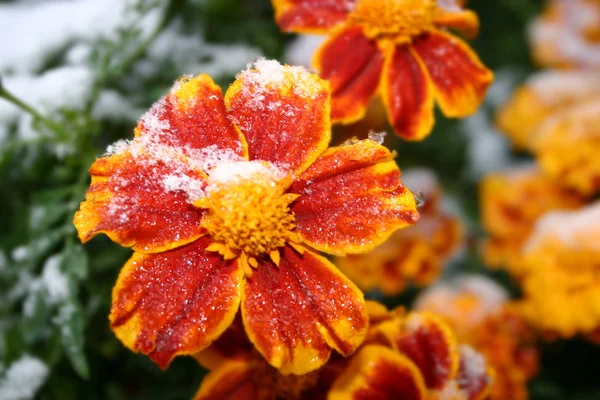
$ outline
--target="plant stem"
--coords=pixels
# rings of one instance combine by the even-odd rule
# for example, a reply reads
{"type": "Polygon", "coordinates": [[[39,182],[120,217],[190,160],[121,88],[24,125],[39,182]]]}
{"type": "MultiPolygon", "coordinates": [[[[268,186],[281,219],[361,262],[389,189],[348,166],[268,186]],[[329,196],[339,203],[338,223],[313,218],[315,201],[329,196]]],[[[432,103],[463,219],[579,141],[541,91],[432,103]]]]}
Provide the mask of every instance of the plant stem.
{"type": "Polygon", "coordinates": [[[42,123],[52,130],[58,133],[62,132],[62,129],[60,125],[49,119],[41,114],[31,106],[8,91],[6,89],[0,82],[0,97],[11,103],[17,107],[33,116],[35,120],[36,120],[42,123]]]}

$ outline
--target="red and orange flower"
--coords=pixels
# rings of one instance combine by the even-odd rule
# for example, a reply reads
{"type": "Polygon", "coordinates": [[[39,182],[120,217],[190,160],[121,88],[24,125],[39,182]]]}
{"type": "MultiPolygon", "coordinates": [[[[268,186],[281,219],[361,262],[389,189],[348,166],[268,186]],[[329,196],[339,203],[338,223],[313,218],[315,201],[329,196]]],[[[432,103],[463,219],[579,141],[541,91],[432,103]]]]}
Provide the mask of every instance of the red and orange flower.
{"type": "Polygon", "coordinates": [[[536,344],[535,332],[527,323],[518,306],[509,302],[506,292],[492,281],[480,276],[458,278],[454,283],[439,284],[422,293],[417,300],[417,309],[421,311],[433,312],[445,321],[452,328],[460,342],[468,344],[486,357],[487,361],[494,371],[494,381],[491,388],[491,400],[524,400],[528,399],[527,382],[537,375],[539,354],[536,344]]]}
{"type": "Polygon", "coordinates": [[[227,332],[210,347],[196,356],[199,362],[211,370],[204,380],[194,400],[254,398],[271,400],[279,398],[315,400],[328,399],[391,399],[421,400],[430,399],[447,400],[464,399],[472,400],[485,398],[489,392],[491,373],[484,358],[470,347],[458,345],[454,335],[445,323],[431,313],[411,313],[407,315],[400,309],[389,312],[380,304],[368,302],[370,324],[367,338],[359,350],[348,358],[335,357],[329,360],[322,368],[307,375],[297,376],[283,375],[252,353],[251,346],[239,346],[249,341],[243,339],[243,330],[238,328],[227,332]]]}
{"type": "Polygon", "coordinates": [[[549,0],[545,10],[541,16],[535,19],[530,29],[529,34],[534,61],[543,66],[558,68],[600,68],[600,2],[596,0],[549,0]]]}
{"type": "Polygon", "coordinates": [[[425,169],[414,169],[403,173],[403,183],[414,193],[418,193],[424,202],[419,209],[420,219],[415,225],[395,232],[388,240],[368,253],[335,258],[335,263],[338,268],[364,291],[379,289],[386,295],[398,295],[410,284],[421,286],[429,285],[438,278],[445,265],[464,242],[464,229],[459,218],[442,210],[441,203],[442,190],[435,174],[425,169]]]}
{"type": "Polygon", "coordinates": [[[493,75],[464,41],[447,32],[447,28],[460,30],[468,36],[475,36],[480,28],[477,14],[465,10],[453,0],[272,0],[276,14],[276,21],[284,31],[307,33],[330,33],[331,35],[314,55],[313,64],[323,78],[330,80],[332,87],[332,122],[350,123],[360,119],[364,114],[371,99],[379,92],[388,111],[388,119],[398,135],[408,140],[420,140],[431,132],[434,122],[434,98],[447,117],[464,117],[471,114],[477,109],[493,79],[493,75]]]}
{"type": "Polygon", "coordinates": [[[581,197],[574,192],[565,188],[558,182],[548,177],[537,167],[533,165],[529,165],[487,175],[480,184],[480,198],[482,223],[489,236],[483,243],[482,250],[484,260],[487,265],[494,268],[505,267],[514,276],[519,278],[522,274],[522,248],[534,228],[535,222],[544,214],[552,210],[573,209],[580,207],[583,203],[581,197]]]}
{"type": "Polygon", "coordinates": [[[205,348],[230,326],[239,308],[248,337],[269,363],[284,373],[306,373],[326,363],[332,348],[347,356],[363,342],[368,324],[362,293],[329,262],[311,249],[337,254],[365,252],[382,242],[395,230],[418,219],[414,197],[400,182],[400,171],[388,150],[371,140],[327,149],[330,138],[330,91],[327,82],[301,68],[282,66],[275,61],[256,60],[255,67],[242,72],[224,95],[207,74],[181,80],[139,121],[133,141],[118,143],[91,166],[92,183],[73,221],[83,242],[101,233],[136,251],[120,273],[114,289],[110,323],[118,338],[130,349],[147,354],[163,368],[177,355],[192,354],[205,348]]]}

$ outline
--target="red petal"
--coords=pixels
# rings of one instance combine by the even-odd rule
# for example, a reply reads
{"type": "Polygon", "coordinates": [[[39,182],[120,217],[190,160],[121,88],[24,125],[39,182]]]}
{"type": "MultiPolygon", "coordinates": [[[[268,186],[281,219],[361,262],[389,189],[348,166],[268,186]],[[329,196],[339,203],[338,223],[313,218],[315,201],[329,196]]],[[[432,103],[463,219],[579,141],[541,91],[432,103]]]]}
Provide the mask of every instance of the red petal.
{"type": "Polygon", "coordinates": [[[231,118],[243,133],[248,143],[251,160],[266,160],[291,172],[299,173],[308,167],[327,147],[331,137],[330,116],[330,92],[327,82],[299,67],[281,66],[275,61],[260,60],[255,63],[255,68],[242,72],[226,93],[225,101],[231,118]]]}
{"type": "Polygon", "coordinates": [[[384,61],[382,52],[378,48],[376,42],[367,38],[359,27],[350,27],[339,31],[327,39],[315,55],[313,61],[314,67],[319,70],[322,77],[330,81],[332,92],[332,122],[339,122],[350,123],[358,120],[365,114],[368,104],[378,88],[384,61]]]}
{"type": "Polygon", "coordinates": [[[113,156],[99,159],[89,168],[92,179],[91,184],[86,194],[86,201],[82,202],[73,220],[81,239],[84,243],[100,233],[105,233],[113,240],[126,247],[133,247],[135,251],[150,252],[165,251],[194,241],[204,233],[204,229],[199,226],[203,211],[191,205],[187,194],[181,190],[170,190],[164,180],[173,174],[196,183],[200,189],[205,186],[205,175],[192,169],[183,158],[166,162],[142,154],[134,156],[128,152],[113,156]]]}
{"type": "Polygon", "coordinates": [[[161,368],[166,368],[174,356],[182,354],[193,354],[205,348],[232,323],[240,303],[240,286],[243,273],[235,260],[224,261],[220,255],[204,250],[211,242],[205,237],[191,244],[168,252],[147,255],[135,253],[122,270],[113,291],[112,307],[110,316],[111,326],[120,340],[131,350],[148,354],[161,368]]]}
{"type": "Polygon", "coordinates": [[[328,396],[328,400],[423,400],[427,398],[427,392],[421,375],[413,363],[405,357],[383,346],[370,345],[364,347],[354,356],[348,368],[335,382],[328,396]]]}
{"type": "Polygon", "coordinates": [[[451,380],[455,377],[458,371],[459,361],[458,345],[454,336],[446,324],[440,320],[427,313],[413,313],[408,316],[405,325],[406,329],[394,339],[394,344],[400,352],[404,354],[416,364],[423,375],[428,388],[433,389],[441,389],[451,380]]]}
{"type": "Polygon", "coordinates": [[[274,266],[270,261],[262,261],[251,277],[246,280],[242,301],[242,315],[248,336],[269,363],[284,373],[302,374],[320,367],[328,360],[332,348],[345,355],[351,354],[362,342],[366,334],[367,317],[362,293],[327,260],[307,250],[301,254],[287,245],[281,250],[282,254],[279,267],[274,266]]]}
{"type": "Polygon", "coordinates": [[[215,84],[210,76],[204,74],[191,78],[183,78],[174,85],[169,94],[157,102],[153,106],[140,120],[135,132],[137,136],[146,137],[154,143],[186,150],[193,150],[204,149],[210,146],[223,150],[229,150],[241,157],[247,157],[247,146],[243,137],[228,119],[221,89],[215,84]]]}
{"type": "Polygon", "coordinates": [[[276,20],[281,29],[285,31],[311,33],[325,33],[331,28],[344,21],[347,15],[353,8],[356,0],[272,0],[273,5],[276,13],[276,20]]]}
{"type": "Polygon", "coordinates": [[[408,140],[420,140],[431,132],[434,122],[433,108],[434,102],[433,87],[423,64],[408,45],[400,45],[395,47],[392,55],[387,63],[384,72],[382,84],[382,97],[387,108],[390,122],[393,126],[396,133],[401,137],[408,140]]]}
{"type": "Polygon", "coordinates": [[[465,117],[476,111],[484,97],[489,86],[493,80],[493,73],[483,65],[476,54],[461,40],[449,34],[439,31],[434,31],[421,37],[413,42],[413,47],[425,65],[435,88],[435,96],[444,114],[450,117],[465,117]]]}
{"type": "Polygon", "coordinates": [[[235,361],[226,361],[203,378],[202,383],[198,391],[194,397],[194,400],[228,400],[257,399],[259,394],[257,386],[252,378],[254,371],[253,367],[249,362],[241,360],[235,361]]]}
{"type": "Polygon", "coordinates": [[[392,159],[392,154],[384,147],[368,139],[354,144],[329,148],[288,190],[301,196],[291,206],[296,218],[296,232],[302,240],[319,250],[338,255],[349,253],[364,253],[381,243],[394,231],[416,221],[418,217],[414,197],[400,182],[400,171],[392,159]]]}

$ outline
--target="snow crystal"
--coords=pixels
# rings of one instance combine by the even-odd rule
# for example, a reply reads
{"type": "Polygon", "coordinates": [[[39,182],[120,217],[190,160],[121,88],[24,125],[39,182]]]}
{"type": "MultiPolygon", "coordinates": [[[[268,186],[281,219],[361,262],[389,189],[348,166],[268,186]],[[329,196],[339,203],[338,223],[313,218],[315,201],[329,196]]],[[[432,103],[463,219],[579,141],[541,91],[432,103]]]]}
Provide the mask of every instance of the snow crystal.
{"type": "Polygon", "coordinates": [[[237,79],[243,80],[248,84],[253,87],[253,93],[252,97],[260,99],[261,93],[267,92],[271,89],[276,89],[291,85],[293,92],[300,96],[308,98],[314,98],[315,94],[321,92],[321,87],[319,81],[314,79],[311,73],[301,66],[285,66],[274,60],[268,60],[264,58],[259,58],[248,64],[246,69],[237,75],[237,79]]]}
{"type": "Polygon", "coordinates": [[[39,359],[26,354],[16,361],[12,363],[2,378],[0,378],[0,400],[23,400],[32,399],[45,381],[49,373],[48,367],[39,359]]]}
{"type": "Polygon", "coordinates": [[[314,54],[327,37],[323,35],[299,35],[295,40],[291,42],[286,51],[284,58],[285,61],[291,65],[300,65],[309,68],[311,65],[311,61],[314,54]]]}
{"type": "Polygon", "coordinates": [[[524,247],[524,252],[529,252],[535,249],[546,241],[551,239],[558,240],[564,246],[574,249],[580,249],[585,248],[597,250],[600,249],[597,238],[600,233],[600,202],[597,202],[575,211],[556,211],[550,212],[541,217],[536,223],[533,231],[524,247]]]}
{"type": "Polygon", "coordinates": [[[48,258],[44,264],[41,278],[48,296],[47,299],[50,304],[57,304],[63,302],[68,297],[69,293],[68,278],[61,270],[62,257],[59,253],[48,258]]]}
{"type": "Polygon", "coordinates": [[[383,145],[385,138],[387,134],[385,131],[380,132],[376,132],[372,130],[368,133],[368,139],[372,140],[376,142],[381,145],[383,145]]]}

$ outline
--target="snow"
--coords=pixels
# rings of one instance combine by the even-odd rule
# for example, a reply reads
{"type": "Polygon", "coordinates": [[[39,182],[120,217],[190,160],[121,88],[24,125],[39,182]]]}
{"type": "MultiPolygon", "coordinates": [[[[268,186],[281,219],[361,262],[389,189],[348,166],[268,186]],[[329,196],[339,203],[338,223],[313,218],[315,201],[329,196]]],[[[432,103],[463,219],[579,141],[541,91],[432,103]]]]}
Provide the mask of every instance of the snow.
{"type": "Polygon", "coordinates": [[[0,378],[0,400],[23,400],[32,399],[48,377],[49,371],[48,367],[39,359],[26,354],[16,361],[12,363],[2,378],[0,378]]]}
{"type": "Polygon", "coordinates": [[[309,68],[311,65],[311,61],[313,56],[317,50],[328,36],[320,35],[312,35],[308,34],[306,35],[300,35],[292,41],[287,48],[284,56],[284,60],[291,65],[300,65],[309,68]]]}
{"type": "MultiPolygon", "coordinates": [[[[9,76],[3,76],[2,81],[4,87],[10,92],[16,95],[22,100],[44,114],[52,115],[61,108],[81,109],[91,90],[93,81],[91,71],[87,68],[79,66],[64,66],[47,71],[38,76],[28,74],[9,76]]],[[[0,103],[0,130],[5,129],[10,124],[18,124],[20,136],[24,139],[36,138],[40,133],[34,130],[31,124],[32,119],[30,115],[25,113],[9,102],[4,101],[0,103]]]]}
{"type": "Polygon", "coordinates": [[[387,132],[384,131],[380,132],[376,132],[372,130],[368,133],[368,139],[372,140],[381,145],[383,145],[386,135],[387,137],[387,132]]]}
{"type": "Polygon", "coordinates": [[[437,0],[437,6],[447,11],[451,11],[458,12],[462,11],[462,7],[457,2],[457,0],[437,0]]]}
{"type": "Polygon", "coordinates": [[[574,250],[581,249],[591,249],[596,251],[600,251],[600,246],[597,239],[600,232],[600,202],[596,202],[578,210],[572,211],[556,211],[550,212],[541,217],[536,223],[533,231],[524,247],[525,254],[531,252],[539,248],[548,241],[558,240],[561,245],[574,250]]]}
{"type": "Polygon", "coordinates": [[[59,253],[48,258],[44,264],[41,279],[47,294],[46,300],[52,305],[61,303],[65,301],[69,294],[68,278],[61,270],[61,263],[63,258],[59,253]]]}
{"type": "Polygon", "coordinates": [[[469,382],[476,381],[480,378],[487,375],[487,363],[485,357],[470,346],[462,344],[463,345],[459,345],[459,349],[464,376],[460,377],[467,382],[460,382],[458,383],[467,387],[469,382]]]}
{"type": "Polygon", "coordinates": [[[560,10],[559,14],[565,18],[561,21],[555,21],[538,18],[529,26],[529,34],[530,40],[535,47],[543,48],[548,47],[554,50],[560,58],[579,66],[590,67],[596,67],[600,65],[600,44],[586,40],[585,33],[587,29],[600,25],[600,14],[598,7],[581,1],[569,0],[569,2],[557,2],[553,3],[560,10]]]}
{"type": "Polygon", "coordinates": [[[12,250],[11,254],[11,258],[16,262],[20,262],[26,260],[29,256],[29,250],[27,246],[23,245],[17,247],[12,250]]]}
{"type": "Polygon", "coordinates": [[[428,310],[444,314],[453,314],[454,301],[455,297],[465,295],[470,295],[474,296],[479,300],[479,304],[469,317],[472,323],[477,323],[487,316],[496,312],[505,304],[509,297],[505,289],[492,280],[486,277],[477,275],[461,275],[451,281],[438,283],[423,291],[419,296],[415,302],[415,310],[428,310]]]}
{"type": "Polygon", "coordinates": [[[128,100],[115,90],[108,89],[101,92],[92,110],[92,116],[96,119],[123,120],[135,120],[143,111],[134,108],[128,100]]]}
{"type": "MultiPolygon", "coordinates": [[[[78,46],[82,43],[92,43],[102,38],[111,36],[118,27],[130,23],[126,18],[132,18],[131,13],[126,11],[132,1],[120,0],[53,0],[30,4],[12,4],[0,5],[0,37],[5,38],[0,46],[0,72],[4,73],[17,71],[30,73],[39,72],[49,56],[74,44],[78,46]]],[[[141,24],[144,30],[155,25],[160,9],[146,17],[141,24]]]]}
{"type": "Polygon", "coordinates": [[[560,71],[550,70],[537,73],[531,76],[526,83],[527,87],[531,88],[541,101],[550,106],[562,103],[586,98],[596,96],[600,93],[600,74],[596,71],[577,70],[575,71],[560,71]]]}
{"type": "Polygon", "coordinates": [[[281,179],[285,176],[284,172],[280,170],[270,163],[261,161],[231,161],[229,162],[219,162],[209,173],[209,180],[211,185],[219,186],[219,184],[235,182],[241,180],[267,180],[273,182],[281,179]]]}
{"type": "Polygon", "coordinates": [[[242,44],[214,44],[208,43],[199,35],[187,35],[180,32],[179,26],[173,26],[162,33],[148,49],[148,60],[141,61],[136,67],[136,73],[144,77],[148,77],[160,72],[158,68],[166,61],[173,62],[178,70],[193,74],[205,73],[214,77],[233,75],[245,67],[248,61],[262,55],[260,49],[242,44]]]}
{"type": "Polygon", "coordinates": [[[322,84],[319,79],[314,79],[314,75],[301,66],[293,66],[283,65],[275,60],[268,60],[264,58],[258,58],[247,65],[247,68],[236,76],[237,79],[242,80],[246,83],[248,90],[253,90],[252,98],[258,98],[257,104],[261,104],[260,101],[261,95],[271,91],[291,86],[292,91],[297,95],[309,99],[313,98],[322,91],[322,84]]]}

